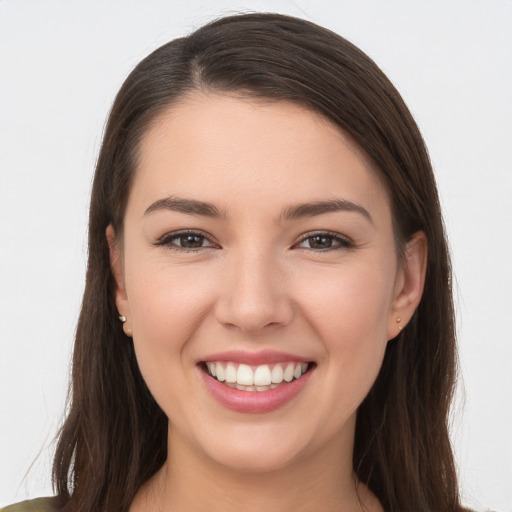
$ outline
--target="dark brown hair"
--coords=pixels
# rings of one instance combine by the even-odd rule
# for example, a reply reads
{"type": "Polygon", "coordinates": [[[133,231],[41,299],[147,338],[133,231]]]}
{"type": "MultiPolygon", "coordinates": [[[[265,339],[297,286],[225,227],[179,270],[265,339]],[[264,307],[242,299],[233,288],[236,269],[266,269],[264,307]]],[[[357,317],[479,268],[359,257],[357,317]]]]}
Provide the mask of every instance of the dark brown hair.
{"type": "Polygon", "coordinates": [[[353,463],[358,478],[369,486],[387,511],[460,511],[456,477],[447,423],[455,376],[455,344],[450,265],[435,181],[425,145],[414,120],[395,88],[372,60],[345,39],[308,21],[275,14],[247,14],[222,18],[203,27],[187,37],[174,40],[153,52],[134,69],[119,91],[109,117],[97,165],[90,208],[89,255],[85,293],[75,341],[69,413],[61,431],[54,462],[53,474],[56,491],[70,512],[126,511],[140,485],[160,468],[167,456],[167,419],[147,389],[138,368],[132,344],[128,343],[118,322],[105,229],[111,223],[118,234],[122,232],[124,212],[136,163],[139,144],[150,124],[171,105],[191,91],[234,93],[245,96],[297,102],[330,119],[364,151],[384,184],[391,202],[398,252],[416,231],[424,231],[428,241],[428,266],[424,294],[416,313],[397,339],[389,342],[380,374],[358,411],[353,463]]]}

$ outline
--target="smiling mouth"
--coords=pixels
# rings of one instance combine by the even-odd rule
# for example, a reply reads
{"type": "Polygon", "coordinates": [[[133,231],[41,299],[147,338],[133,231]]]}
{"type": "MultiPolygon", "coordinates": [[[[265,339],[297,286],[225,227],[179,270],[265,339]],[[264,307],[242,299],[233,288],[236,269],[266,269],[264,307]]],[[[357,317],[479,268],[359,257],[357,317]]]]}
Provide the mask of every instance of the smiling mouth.
{"type": "Polygon", "coordinates": [[[231,388],[243,391],[255,392],[262,392],[271,390],[282,386],[299,379],[306,373],[312,369],[315,363],[297,362],[287,362],[254,366],[232,362],[211,361],[203,363],[203,369],[206,373],[217,381],[231,388]]]}

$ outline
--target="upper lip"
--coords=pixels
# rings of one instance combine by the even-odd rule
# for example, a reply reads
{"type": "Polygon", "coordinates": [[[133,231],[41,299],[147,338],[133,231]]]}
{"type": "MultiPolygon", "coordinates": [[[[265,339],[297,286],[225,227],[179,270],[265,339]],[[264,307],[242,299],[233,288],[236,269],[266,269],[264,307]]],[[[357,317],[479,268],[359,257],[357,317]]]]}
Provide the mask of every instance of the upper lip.
{"type": "Polygon", "coordinates": [[[311,359],[310,359],[293,354],[284,352],[269,350],[265,350],[257,352],[251,352],[239,350],[233,350],[210,354],[200,361],[202,362],[231,362],[253,366],[254,366],[284,362],[311,362],[311,359]]]}

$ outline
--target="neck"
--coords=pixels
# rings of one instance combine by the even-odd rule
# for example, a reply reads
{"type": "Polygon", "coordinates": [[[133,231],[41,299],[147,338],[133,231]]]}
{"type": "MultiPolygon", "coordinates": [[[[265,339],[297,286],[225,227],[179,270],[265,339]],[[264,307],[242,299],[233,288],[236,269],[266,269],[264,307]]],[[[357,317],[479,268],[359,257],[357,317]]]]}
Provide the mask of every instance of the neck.
{"type": "Polygon", "coordinates": [[[259,512],[263,510],[278,510],[282,512],[309,512],[316,509],[325,512],[360,512],[364,510],[374,512],[381,510],[374,496],[362,485],[357,483],[352,468],[352,453],[353,439],[334,439],[329,445],[309,456],[293,461],[281,468],[266,471],[242,472],[220,465],[200,451],[179,433],[169,429],[169,454],[166,463],[143,487],[137,495],[130,512],[141,510],[159,512],[172,512],[185,510],[192,512],[207,510],[229,512],[239,512],[242,503],[244,512],[259,512]]]}

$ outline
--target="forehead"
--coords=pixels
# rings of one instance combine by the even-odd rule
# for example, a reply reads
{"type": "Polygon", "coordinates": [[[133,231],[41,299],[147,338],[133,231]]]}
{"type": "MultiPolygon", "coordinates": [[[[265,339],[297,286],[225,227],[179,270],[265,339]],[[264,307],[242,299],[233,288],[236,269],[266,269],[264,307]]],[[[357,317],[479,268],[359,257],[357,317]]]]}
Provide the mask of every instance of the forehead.
{"type": "Polygon", "coordinates": [[[142,139],[132,194],[147,202],[170,195],[189,196],[192,192],[199,199],[234,208],[238,205],[246,211],[252,205],[265,210],[280,206],[286,201],[300,201],[323,200],[342,195],[344,199],[389,210],[385,192],[375,172],[359,148],[331,121],[303,106],[284,101],[264,101],[228,95],[192,93],[170,107],[155,120],[142,139]]]}

